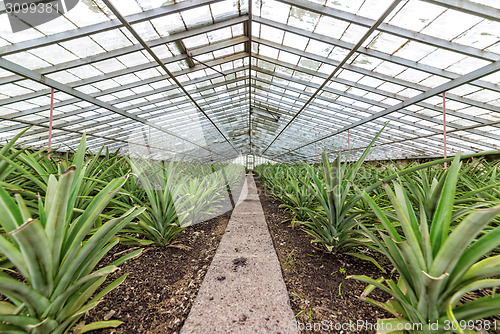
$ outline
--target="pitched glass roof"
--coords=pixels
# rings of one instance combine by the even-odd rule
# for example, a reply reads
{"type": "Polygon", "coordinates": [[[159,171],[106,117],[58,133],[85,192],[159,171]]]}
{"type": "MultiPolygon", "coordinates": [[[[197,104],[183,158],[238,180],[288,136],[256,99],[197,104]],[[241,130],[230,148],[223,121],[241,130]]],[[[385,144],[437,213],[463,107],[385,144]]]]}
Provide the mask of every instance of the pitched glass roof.
{"type": "Polygon", "coordinates": [[[354,154],[361,151],[384,125],[388,124],[376,144],[372,159],[393,159],[443,155],[443,106],[445,102],[448,154],[500,149],[500,9],[496,0],[252,0],[190,0],[180,1],[150,0],[82,0],[75,9],[52,21],[20,32],[12,33],[4,5],[0,0],[0,140],[9,139],[28,126],[33,126],[24,137],[26,146],[47,147],[51,94],[54,87],[53,144],[63,150],[77,145],[81,134],[87,132],[90,148],[96,150],[103,145],[124,152],[151,150],[160,157],[182,154],[194,158],[230,159],[242,154],[255,154],[269,159],[314,161],[317,152],[351,149],[354,154]]]}

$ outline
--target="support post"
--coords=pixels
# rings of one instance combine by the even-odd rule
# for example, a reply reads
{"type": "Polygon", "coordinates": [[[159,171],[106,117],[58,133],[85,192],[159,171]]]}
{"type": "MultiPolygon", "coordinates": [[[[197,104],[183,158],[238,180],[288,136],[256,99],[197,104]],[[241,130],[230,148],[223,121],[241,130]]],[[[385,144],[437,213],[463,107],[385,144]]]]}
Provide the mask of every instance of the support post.
{"type": "Polygon", "coordinates": [[[315,142],[315,165],[317,162],[317,142],[315,142]]]}
{"type": "Polygon", "coordinates": [[[54,96],[54,88],[52,88],[51,91],[51,101],[50,108],[49,125],[48,144],[48,159],[50,160],[51,145],[52,135],[53,117],[54,96]]]}
{"type": "Polygon", "coordinates": [[[347,145],[348,143],[347,147],[348,145],[348,162],[350,165],[350,133],[348,128],[347,133],[348,141],[347,145]]]}
{"type": "MultiPolygon", "coordinates": [[[[443,138],[444,158],[447,158],[447,154],[446,131],[446,116],[445,97],[445,92],[443,92],[443,134],[443,138]]],[[[445,171],[447,168],[447,162],[445,162],[444,165],[445,171]]]]}
{"type": "Polygon", "coordinates": [[[151,144],[150,146],[151,140],[151,126],[149,126],[148,139],[148,157],[150,160],[151,156],[151,144]]]}

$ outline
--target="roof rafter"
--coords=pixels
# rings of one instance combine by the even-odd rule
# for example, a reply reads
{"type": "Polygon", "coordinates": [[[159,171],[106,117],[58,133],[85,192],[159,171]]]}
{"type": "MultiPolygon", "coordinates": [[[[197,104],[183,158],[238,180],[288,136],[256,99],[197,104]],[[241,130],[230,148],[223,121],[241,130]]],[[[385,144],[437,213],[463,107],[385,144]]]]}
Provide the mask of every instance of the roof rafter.
{"type": "Polygon", "coordinates": [[[403,0],[394,0],[388,8],[384,12],[379,18],[378,20],[374,22],[368,30],[358,42],[352,48],[349,52],[329,76],[322,84],[312,95],[309,99],[286,125],[270,143],[262,153],[264,154],[273,144],[279,137],[288,127],[293,121],[307,106],[323,88],[338,72],[342,67],[350,58],[357,50],[371,35],[382,23],[385,19],[399,4],[403,0]]]}
{"type": "MultiPolygon", "coordinates": [[[[42,74],[49,74],[73,68],[123,56],[132,53],[142,51],[142,46],[137,44],[121,48],[74,60],[68,61],[55,65],[39,69],[36,71],[42,74]]],[[[213,25],[200,27],[177,33],[161,38],[153,40],[147,42],[150,47],[154,48],[165,44],[192,37],[208,32],[243,23],[247,18],[245,15],[240,17],[233,18],[214,23],[213,25]]],[[[0,78],[0,84],[12,83],[23,79],[23,77],[14,75],[0,78]]],[[[183,54],[172,57],[172,62],[185,60],[188,56],[183,54]]],[[[199,55],[206,46],[200,46],[202,47],[190,50],[194,56],[199,55]]],[[[170,61],[169,57],[166,61],[170,61]]]]}
{"type": "MultiPolygon", "coordinates": [[[[321,138],[315,141],[321,141],[336,135],[360,125],[364,124],[373,120],[379,118],[408,106],[424,100],[432,96],[442,93],[459,86],[496,72],[500,69],[500,61],[497,61],[467,74],[463,76],[429,90],[414,97],[408,99],[394,106],[363,119],[321,138]]],[[[313,142],[298,146],[292,150],[296,150],[314,143],[313,142]]],[[[460,130],[466,129],[465,127],[460,130]]]]}
{"type": "MultiPolygon", "coordinates": [[[[152,124],[140,118],[133,114],[124,111],[105,102],[99,100],[56,81],[45,76],[9,61],[1,57],[0,58],[0,68],[2,68],[37,82],[43,84],[87,102],[111,111],[122,116],[150,126],[165,133],[190,142],[190,140],[171,133],[169,131],[157,126],[156,124],[152,124]]],[[[196,145],[198,144],[194,143],[192,144],[196,145]]]]}
{"type": "MultiPolygon", "coordinates": [[[[435,75],[449,79],[454,79],[460,77],[460,74],[428,65],[419,63],[408,59],[392,55],[379,51],[362,47],[358,48],[359,53],[405,67],[435,75]]],[[[319,41],[346,49],[351,49],[354,45],[354,44],[316,33],[313,33],[307,30],[289,26],[287,25],[262,18],[255,18],[253,21],[283,30],[289,31],[296,34],[319,41]]],[[[480,80],[476,80],[469,84],[485,89],[489,89],[500,93],[500,85],[480,80]]]]}
{"type": "MultiPolygon", "coordinates": [[[[405,120],[388,115],[387,117],[389,120],[396,121],[403,124],[415,127],[427,132],[428,131],[434,132],[436,134],[442,134],[442,132],[436,129],[425,126],[417,123],[413,123],[405,120]]],[[[361,116],[349,111],[345,110],[338,110],[329,108],[329,110],[336,113],[344,114],[349,117],[361,119],[361,116]]],[[[344,104],[342,106],[355,110],[367,112],[365,109],[350,105],[344,104]]],[[[318,99],[323,100],[330,103],[337,103],[339,102],[322,96],[319,96],[318,99]]],[[[394,127],[390,124],[388,124],[388,129],[392,129],[392,128],[400,130],[399,127],[394,127]]],[[[310,112],[314,113],[314,117],[318,117],[318,111],[311,110],[310,112]]],[[[373,121],[378,125],[382,126],[385,122],[377,121],[373,121]]],[[[415,131],[410,129],[405,129],[405,132],[411,133],[415,133],[415,131]]],[[[257,79],[258,81],[265,82],[269,83],[266,79],[257,79]]],[[[313,106],[322,107],[322,106],[313,102],[311,105],[313,106]]],[[[300,91],[298,89],[294,89],[289,87],[288,89],[298,92],[300,91]]],[[[466,141],[466,138],[460,137],[456,137],[458,139],[466,141]]],[[[436,140],[436,144],[440,144],[442,140],[436,140]]],[[[336,117],[333,115],[328,115],[328,117],[336,117]]],[[[275,83],[275,86],[279,87],[281,86],[275,83]]],[[[496,146],[490,146],[493,148],[499,148],[496,146]]],[[[344,119],[344,123],[348,121],[344,119]]],[[[465,148],[470,149],[470,147],[464,147],[465,148]]],[[[340,120],[340,117],[335,119],[340,120]]],[[[450,136],[454,138],[454,135],[450,136]]],[[[331,122],[331,118],[329,121],[331,122]]],[[[489,146],[488,144],[485,145],[489,146]]]]}
{"type": "MultiPolygon", "coordinates": [[[[335,78],[331,81],[342,83],[346,85],[364,90],[368,92],[372,92],[385,97],[404,101],[407,97],[377,89],[374,89],[368,86],[353,82],[343,79],[335,78]]],[[[326,92],[345,97],[353,100],[358,101],[378,107],[383,108],[387,108],[391,107],[390,105],[370,99],[364,97],[328,87],[322,88],[326,92]]],[[[489,120],[484,119],[471,115],[464,114],[454,110],[448,110],[448,113],[453,116],[482,124],[489,124],[489,120]]],[[[409,116],[412,116],[439,125],[443,124],[441,121],[432,117],[407,110],[403,108],[400,112],[409,116]]],[[[312,72],[312,71],[295,66],[288,65],[276,60],[261,56],[257,56],[257,58],[262,58],[268,61],[276,64],[282,66],[307,73],[312,72]]],[[[429,103],[419,102],[414,104],[430,110],[441,112],[442,109],[429,103]]],[[[273,76],[284,78],[288,80],[303,84],[303,85],[316,88],[319,85],[284,77],[286,76],[275,74],[273,76]]],[[[486,133],[474,132],[476,133],[493,139],[500,140],[500,135],[486,133]]],[[[463,126],[447,121],[447,126],[455,128],[459,128],[463,126]]],[[[352,106],[342,103],[343,102],[332,101],[332,103],[337,103],[344,106],[350,107],[352,106]]],[[[500,109],[499,107],[491,106],[492,109],[500,109]]],[[[321,75],[322,79],[327,75],[321,75]]]]}
{"type": "MultiPolygon", "coordinates": [[[[74,39],[122,27],[123,24],[120,20],[116,19],[87,26],[30,40],[6,46],[0,47],[0,54],[4,56],[33,49],[74,39]]],[[[141,23],[149,20],[195,8],[213,3],[219,2],[224,0],[187,0],[179,3],[157,8],[144,12],[127,16],[126,20],[131,24],[141,23]]]]}
{"type": "MultiPolygon", "coordinates": [[[[382,80],[416,90],[423,91],[430,89],[430,87],[400,79],[391,77],[391,76],[369,70],[351,65],[345,64],[344,69],[374,78],[382,80]]],[[[268,46],[307,58],[326,64],[333,66],[337,66],[339,62],[326,57],[320,56],[301,50],[258,38],[254,38],[254,42],[268,46]]],[[[454,94],[448,93],[447,98],[451,100],[471,105],[480,108],[500,113],[500,107],[486,103],[473,100],[469,98],[460,96],[454,94]]],[[[333,81],[341,82],[344,80],[337,77],[333,81]]],[[[316,71],[307,71],[308,74],[318,73],[316,71]]],[[[262,59],[266,59],[264,56],[262,59]]]]}
{"type": "Polygon", "coordinates": [[[192,102],[199,110],[210,122],[217,130],[224,139],[234,150],[238,152],[237,148],[233,144],[219,128],[215,123],[206,113],[196,101],[178,80],[170,71],[165,65],[162,61],[135,30],[131,25],[120,13],[112,4],[109,0],[102,0],[106,5],[114,14],[119,20],[142,46],[158,64],[177,85],[182,91],[192,102]]]}
{"type": "Polygon", "coordinates": [[[495,21],[500,21],[500,9],[478,3],[470,1],[456,0],[421,0],[423,1],[442,6],[451,9],[477,16],[490,20],[495,21]]]}
{"type": "MultiPolygon", "coordinates": [[[[499,55],[492,52],[486,51],[465,45],[455,43],[442,39],[385,23],[381,23],[377,28],[378,31],[415,41],[450,51],[461,53],[465,55],[489,61],[495,61],[500,59],[499,55]]],[[[307,0],[275,0],[284,3],[304,9],[308,11],[327,16],[337,19],[366,27],[370,27],[375,24],[375,20],[370,19],[329,7],[323,6],[307,0]]]]}

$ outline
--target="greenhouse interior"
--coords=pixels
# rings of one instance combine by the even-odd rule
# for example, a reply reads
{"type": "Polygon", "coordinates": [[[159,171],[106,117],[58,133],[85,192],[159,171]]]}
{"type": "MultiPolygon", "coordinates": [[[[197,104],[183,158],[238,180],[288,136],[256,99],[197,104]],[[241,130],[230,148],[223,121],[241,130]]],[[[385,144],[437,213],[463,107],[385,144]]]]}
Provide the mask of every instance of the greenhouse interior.
{"type": "Polygon", "coordinates": [[[409,333],[500,333],[500,1],[491,0],[0,0],[0,333],[60,334],[97,333],[201,334],[206,333],[409,333]]]}

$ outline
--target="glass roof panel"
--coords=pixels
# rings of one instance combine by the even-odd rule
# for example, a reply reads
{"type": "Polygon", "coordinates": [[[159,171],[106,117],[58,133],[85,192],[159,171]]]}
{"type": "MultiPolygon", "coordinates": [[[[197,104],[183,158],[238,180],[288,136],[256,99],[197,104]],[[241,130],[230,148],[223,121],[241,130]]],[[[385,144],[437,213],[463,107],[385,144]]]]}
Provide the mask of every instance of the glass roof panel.
{"type": "MultiPolygon", "coordinates": [[[[55,124],[62,128],[106,134],[118,140],[128,141],[128,134],[141,124],[116,114],[111,106],[104,108],[92,104],[93,96],[125,112],[135,114],[144,121],[153,120],[182,132],[192,128],[189,114],[200,116],[200,124],[207,128],[206,138],[213,147],[228,147],[210,122],[189,99],[193,97],[221,131],[232,134],[231,141],[241,150],[248,150],[248,89],[252,90],[253,104],[264,110],[272,109],[282,117],[276,122],[256,114],[253,141],[255,150],[260,152],[276,139],[269,152],[274,155],[313,140],[312,128],[326,135],[353,122],[363,123],[352,130],[353,141],[361,147],[366,144],[366,138],[355,133],[372,133],[388,119],[392,124],[379,140],[382,144],[374,155],[378,157],[440,154],[434,147],[442,130],[441,119],[442,100],[440,96],[425,97],[401,110],[400,102],[410,98],[419,99],[426,90],[446,84],[450,128],[498,121],[500,114],[500,73],[487,74],[479,81],[456,87],[452,79],[485,67],[500,54],[499,36],[494,33],[499,23],[419,0],[406,1],[390,14],[380,31],[375,32],[322,89],[316,91],[368,29],[367,22],[375,22],[391,1],[387,0],[319,1],[303,0],[299,5],[285,0],[253,1],[253,16],[265,24],[252,22],[252,85],[248,87],[248,45],[245,41],[248,1],[226,0],[200,4],[189,3],[186,10],[150,19],[148,11],[163,6],[167,13],[179,3],[150,0],[111,1],[123,16],[133,15],[132,29],[153,46],[153,51],[187,90],[189,96],[175,84],[125,27],[110,28],[107,24],[114,16],[102,1],[79,3],[80,16],[74,10],[51,23],[14,34],[0,24],[0,58],[38,72],[84,94],[76,98],[68,94],[72,90],[55,91],[55,124]],[[365,118],[384,110],[394,105],[393,112],[367,124],[365,118]],[[186,49],[193,53],[195,60],[188,60],[186,49]],[[321,10],[322,4],[333,9],[329,13],[321,10]],[[291,115],[304,110],[292,121],[291,115]],[[84,35],[78,28],[86,26],[84,35]],[[211,29],[215,21],[220,26],[211,29]],[[228,73],[225,77],[217,71],[228,73]],[[389,152],[393,148],[400,153],[389,152]],[[276,137],[284,128],[283,135],[276,137]]],[[[51,91],[44,84],[24,79],[8,70],[10,66],[2,65],[0,69],[0,112],[14,120],[46,124],[51,91]]],[[[450,133],[450,149],[491,149],[500,134],[500,127],[484,125],[473,130],[450,133]]],[[[57,130],[56,141],[78,145],[77,134],[57,130]]],[[[345,147],[345,132],[321,142],[333,148],[345,147]]],[[[123,142],[93,137],[92,145],[97,148],[102,142],[114,147],[127,146],[123,142]]],[[[2,121],[1,132],[16,133],[11,128],[20,129],[25,125],[2,121]]],[[[40,127],[31,137],[32,143],[44,144],[40,139],[45,129],[40,127]]],[[[0,14],[0,21],[6,22],[6,14],[0,14]]]]}

